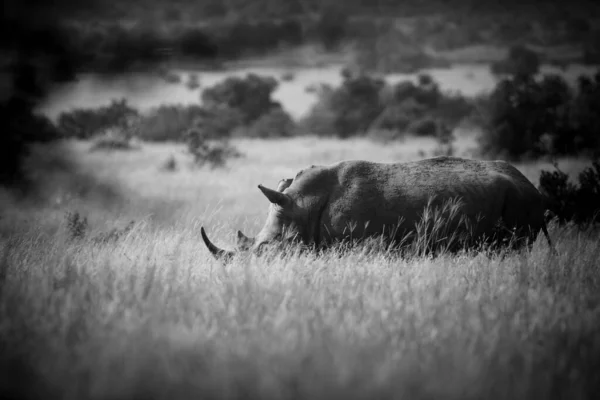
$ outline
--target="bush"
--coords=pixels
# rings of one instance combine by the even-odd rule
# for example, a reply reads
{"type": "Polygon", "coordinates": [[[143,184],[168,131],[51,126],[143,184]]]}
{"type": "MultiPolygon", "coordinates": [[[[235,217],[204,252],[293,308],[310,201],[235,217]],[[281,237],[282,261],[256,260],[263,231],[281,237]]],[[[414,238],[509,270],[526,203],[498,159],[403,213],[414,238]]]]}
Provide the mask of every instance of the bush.
{"type": "Polygon", "coordinates": [[[598,71],[592,79],[585,77],[580,77],[578,83],[578,90],[569,108],[569,123],[572,129],[571,135],[563,135],[558,139],[556,145],[564,154],[581,152],[585,150],[600,151],[600,115],[598,111],[600,108],[600,71],[598,71]]]}
{"type": "Polygon", "coordinates": [[[125,99],[113,100],[110,105],[92,109],[75,109],[71,111],[61,113],[58,118],[58,129],[64,137],[83,139],[89,138],[109,128],[126,126],[131,119],[135,119],[139,116],[139,112],[128,105],[125,99]]]}
{"type": "Polygon", "coordinates": [[[348,15],[340,6],[329,6],[324,9],[319,16],[314,27],[314,36],[323,46],[327,50],[335,50],[346,36],[348,21],[348,15]]]}
{"type": "Polygon", "coordinates": [[[193,128],[193,130],[201,132],[203,137],[211,139],[224,139],[229,137],[243,126],[244,126],[243,116],[240,110],[227,107],[219,108],[203,109],[202,116],[195,121],[193,128]]]}
{"type": "Polygon", "coordinates": [[[188,28],[175,37],[173,47],[177,48],[180,54],[185,57],[202,58],[213,58],[217,56],[219,52],[219,49],[213,38],[206,32],[203,29],[194,27],[195,28],[188,28]]]}
{"type": "Polygon", "coordinates": [[[219,139],[215,139],[208,137],[200,130],[192,129],[187,133],[188,145],[188,150],[193,157],[195,164],[199,166],[209,165],[212,168],[223,167],[228,159],[240,157],[241,153],[224,138],[219,139]]]}
{"type": "Polygon", "coordinates": [[[555,162],[555,171],[542,171],[539,180],[540,189],[547,197],[549,201],[549,207],[561,223],[572,221],[581,225],[587,225],[600,222],[600,158],[592,161],[592,166],[587,168],[578,175],[579,185],[569,182],[568,175],[561,171],[555,162]]]}
{"type": "Polygon", "coordinates": [[[415,121],[410,124],[407,129],[409,133],[415,134],[419,136],[436,136],[438,129],[438,123],[436,119],[430,118],[426,118],[424,119],[415,121]]]}
{"type": "Polygon", "coordinates": [[[127,150],[133,150],[138,148],[132,145],[131,138],[128,134],[120,129],[108,129],[108,130],[102,134],[97,136],[94,138],[92,146],[90,147],[90,151],[104,151],[127,150]]]}
{"type": "Polygon", "coordinates": [[[452,128],[472,112],[472,104],[461,96],[444,94],[440,91],[437,83],[428,75],[419,76],[419,83],[415,84],[410,81],[404,81],[392,86],[387,85],[383,80],[363,75],[354,76],[350,73],[343,73],[343,81],[341,87],[322,90],[317,103],[303,122],[305,129],[317,134],[331,134],[342,137],[365,134],[375,130],[374,137],[382,135],[386,138],[402,136],[404,131],[413,129],[415,133],[435,135],[432,123],[425,120],[442,122],[452,128]]]}
{"type": "Polygon", "coordinates": [[[335,135],[341,137],[348,137],[359,134],[365,134],[373,122],[383,110],[383,106],[380,100],[380,91],[384,85],[383,80],[371,78],[365,75],[354,77],[346,75],[340,87],[334,89],[329,87],[323,88],[319,94],[319,99],[303,122],[304,128],[312,133],[323,135],[335,135]]]}
{"type": "Polygon", "coordinates": [[[274,78],[248,74],[245,78],[233,77],[205,90],[202,95],[204,105],[202,117],[195,123],[195,129],[201,132],[204,136],[212,138],[221,138],[231,136],[234,132],[241,136],[247,135],[253,137],[291,136],[297,133],[295,124],[291,117],[284,111],[279,103],[272,100],[271,96],[278,84],[274,78]]]}
{"type": "Polygon", "coordinates": [[[303,41],[304,37],[302,26],[300,22],[294,17],[290,18],[258,21],[248,18],[242,17],[233,22],[221,27],[218,33],[213,32],[219,49],[220,55],[233,58],[254,54],[264,54],[269,51],[278,49],[281,45],[285,44],[298,45],[303,41]]]}
{"type": "Polygon", "coordinates": [[[139,138],[149,141],[180,141],[184,140],[184,135],[187,131],[195,126],[197,120],[203,117],[205,113],[201,107],[197,105],[181,106],[183,105],[162,105],[153,109],[146,114],[141,116],[137,120],[137,130],[139,138]]]}
{"type": "Polygon", "coordinates": [[[288,137],[295,136],[298,132],[296,125],[287,112],[280,108],[275,108],[260,117],[252,124],[248,130],[244,132],[246,136],[253,137],[267,138],[274,137],[288,137]]]}
{"type": "Polygon", "coordinates": [[[399,103],[388,105],[371,125],[371,129],[382,130],[388,130],[406,133],[413,122],[420,120],[426,112],[425,107],[413,98],[410,98],[399,103]]]}
{"type": "Polygon", "coordinates": [[[186,87],[190,90],[194,90],[199,88],[201,86],[200,81],[198,75],[194,73],[190,73],[188,77],[188,79],[186,83],[186,87]]]}
{"type": "Polygon", "coordinates": [[[174,156],[172,155],[165,161],[164,161],[160,168],[163,171],[169,172],[173,172],[177,170],[177,162],[174,156]]]}
{"type": "Polygon", "coordinates": [[[77,53],[82,62],[83,69],[96,72],[111,73],[122,73],[127,71],[151,68],[166,60],[169,55],[165,50],[171,47],[167,39],[153,26],[146,24],[138,24],[128,28],[119,23],[115,23],[100,30],[79,30],[77,40],[77,53]]]}
{"type": "Polygon", "coordinates": [[[510,75],[516,77],[528,77],[538,74],[540,67],[540,60],[537,53],[522,45],[516,45],[511,47],[507,56],[505,59],[491,64],[491,70],[494,75],[510,75]]]}
{"type": "Polygon", "coordinates": [[[379,34],[373,37],[357,39],[353,56],[353,63],[360,69],[366,71],[374,71],[384,73],[392,73],[390,72],[410,74],[417,72],[425,68],[440,67],[446,67],[451,66],[449,62],[443,59],[434,57],[424,51],[420,44],[415,43],[403,33],[399,31],[390,31],[390,32],[379,34]]]}
{"type": "Polygon", "coordinates": [[[597,133],[600,128],[600,119],[596,111],[600,105],[600,74],[593,80],[581,77],[577,93],[573,93],[563,78],[557,75],[548,75],[538,82],[533,77],[518,77],[501,80],[489,97],[480,100],[479,115],[484,132],[480,140],[480,148],[482,153],[493,156],[502,155],[508,158],[515,159],[542,155],[546,153],[557,154],[576,154],[600,149],[600,140],[597,133]]]}
{"type": "Polygon", "coordinates": [[[86,235],[89,226],[88,222],[87,217],[82,217],[78,210],[73,213],[68,211],[65,215],[66,225],[68,236],[70,240],[78,240],[83,239],[86,235]]]}
{"type": "Polygon", "coordinates": [[[241,115],[243,124],[250,124],[276,107],[280,107],[279,103],[273,101],[271,97],[278,84],[274,78],[270,77],[264,77],[254,74],[248,74],[245,78],[235,77],[231,77],[205,90],[202,94],[202,98],[204,107],[210,110],[227,109],[237,110],[241,115]]]}
{"type": "Polygon", "coordinates": [[[351,77],[344,80],[341,86],[333,92],[330,101],[330,106],[335,116],[333,127],[337,135],[341,137],[347,137],[366,133],[375,119],[380,115],[383,110],[383,106],[380,100],[380,92],[385,84],[383,80],[369,77],[364,74],[355,78],[351,77]]]}

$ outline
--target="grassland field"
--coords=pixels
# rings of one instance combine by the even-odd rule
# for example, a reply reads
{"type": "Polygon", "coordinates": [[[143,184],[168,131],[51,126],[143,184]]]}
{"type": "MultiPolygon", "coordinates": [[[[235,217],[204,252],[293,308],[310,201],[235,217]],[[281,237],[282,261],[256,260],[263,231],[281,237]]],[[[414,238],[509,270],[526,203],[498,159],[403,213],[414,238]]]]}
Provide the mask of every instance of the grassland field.
{"type": "MultiPolygon", "coordinates": [[[[92,399],[259,398],[521,399],[590,398],[600,387],[600,253],[599,232],[551,223],[550,232],[560,255],[553,257],[541,236],[530,250],[494,255],[472,252],[403,258],[361,247],[346,253],[288,254],[278,257],[241,257],[225,267],[212,258],[200,240],[200,226],[205,226],[214,242],[225,248],[232,247],[237,228],[253,237],[264,223],[268,204],[256,186],[260,183],[271,187],[309,165],[331,163],[344,159],[364,159],[386,162],[418,159],[433,152],[434,140],[416,139],[384,145],[361,139],[345,140],[304,137],[278,140],[235,140],[244,157],[232,160],[225,169],[196,168],[182,145],[141,143],[139,151],[89,152],[90,142],[74,141],[34,147],[29,162],[31,180],[38,186],[35,195],[27,198],[2,190],[0,198],[0,393],[32,398],[92,399]],[[87,218],[77,237],[67,213],[87,218]],[[112,230],[124,233],[113,240],[99,240],[112,230]],[[163,168],[171,157],[176,161],[174,171],[163,168]],[[134,220],[131,230],[122,229],[134,220]]],[[[541,169],[552,169],[549,161],[516,164],[536,186],[541,169]]],[[[560,159],[560,168],[574,175],[587,165],[586,159],[560,159]]],[[[458,155],[468,155],[472,140],[465,136],[456,141],[458,155]]]]}

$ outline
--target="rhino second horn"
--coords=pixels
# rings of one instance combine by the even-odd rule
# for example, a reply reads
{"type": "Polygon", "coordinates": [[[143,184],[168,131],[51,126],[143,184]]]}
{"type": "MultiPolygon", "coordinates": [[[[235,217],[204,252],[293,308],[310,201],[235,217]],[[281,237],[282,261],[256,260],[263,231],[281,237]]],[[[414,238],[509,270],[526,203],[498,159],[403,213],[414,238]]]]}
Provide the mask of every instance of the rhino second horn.
{"type": "Polygon", "coordinates": [[[253,238],[248,237],[245,235],[239,230],[237,232],[237,244],[238,250],[247,250],[253,246],[255,242],[255,239],[253,238]]]}
{"type": "Polygon", "coordinates": [[[254,238],[247,237],[244,233],[239,230],[237,232],[238,239],[240,240],[252,242],[254,241],[254,238]]]}
{"type": "Polygon", "coordinates": [[[221,249],[212,243],[207,236],[205,231],[203,227],[201,227],[201,235],[205,244],[211,253],[215,258],[219,260],[223,259],[227,261],[234,255],[234,252],[228,251],[221,249]]]}
{"type": "Polygon", "coordinates": [[[271,203],[277,204],[283,206],[289,203],[290,199],[286,194],[280,192],[263,186],[259,184],[258,187],[271,203]]]}

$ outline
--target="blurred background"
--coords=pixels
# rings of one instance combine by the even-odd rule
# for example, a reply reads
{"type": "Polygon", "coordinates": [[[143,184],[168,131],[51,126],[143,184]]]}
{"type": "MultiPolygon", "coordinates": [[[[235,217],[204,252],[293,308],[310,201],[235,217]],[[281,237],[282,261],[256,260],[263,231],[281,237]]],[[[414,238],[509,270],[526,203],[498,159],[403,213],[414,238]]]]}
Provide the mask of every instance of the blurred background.
{"type": "MultiPolygon", "coordinates": [[[[391,145],[400,150],[384,161],[399,161],[445,154],[522,161],[595,158],[600,148],[600,74],[600,8],[591,1],[541,2],[474,0],[346,0],[175,0],[111,0],[73,1],[11,0],[3,2],[0,63],[0,116],[2,121],[0,183],[22,194],[33,194],[55,166],[63,171],[76,169],[73,159],[94,159],[88,149],[110,153],[126,150],[146,151],[167,172],[182,166],[202,171],[254,164],[258,172],[268,164],[289,166],[289,173],[315,162],[333,162],[345,156],[383,161],[380,150],[391,145]],[[286,159],[254,160],[248,155],[271,147],[299,154],[297,164],[286,159]],[[314,143],[327,143],[331,156],[323,158],[313,152],[314,143]],[[364,143],[376,145],[370,153],[364,143]]],[[[116,160],[114,154],[92,169],[99,172],[118,162],[123,170],[132,169],[132,157],[116,160]]],[[[539,170],[529,178],[537,181],[539,170]]]]}

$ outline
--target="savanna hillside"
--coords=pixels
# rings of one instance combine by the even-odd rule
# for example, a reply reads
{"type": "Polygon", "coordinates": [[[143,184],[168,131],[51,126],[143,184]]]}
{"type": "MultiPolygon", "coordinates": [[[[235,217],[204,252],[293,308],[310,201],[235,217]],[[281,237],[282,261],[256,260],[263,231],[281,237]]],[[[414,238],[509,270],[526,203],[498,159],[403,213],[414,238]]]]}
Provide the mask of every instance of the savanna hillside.
{"type": "Polygon", "coordinates": [[[52,9],[11,5],[3,18],[21,30],[1,42],[10,90],[0,105],[2,126],[0,190],[0,397],[7,398],[424,398],[592,398],[599,390],[600,273],[597,219],[600,200],[600,163],[591,164],[600,149],[600,74],[580,78],[571,86],[561,75],[539,76],[540,66],[548,63],[595,62],[596,8],[572,3],[530,7],[504,2],[502,11],[485,2],[366,2],[264,1],[109,2],[96,1],[78,9],[69,0],[52,9]],[[296,252],[240,257],[225,267],[211,257],[200,240],[199,229],[205,225],[216,244],[231,248],[237,228],[252,236],[264,223],[268,202],[255,186],[260,183],[271,187],[309,165],[356,158],[385,162],[412,160],[440,154],[509,159],[553,201],[550,234],[559,253],[556,257],[541,236],[531,249],[498,254],[474,251],[431,256],[414,249],[402,258],[373,242],[353,248],[339,247],[320,255],[296,252]],[[261,62],[279,62],[299,46],[318,47],[323,61],[347,62],[340,85],[314,87],[318,99],[308,115],[296,121],[271,97],[281,78],[252,75],[230,79],[202,90],[202,103],[185,106],[170,103],[144,113],[119,99],[100,108],[68,110],[52,121],[34,110],[58,82],[72,81],[80,72],[119,74],[145,68],[164,70],[164,62],[218,65],[260,57],[261,62]],[[429,74],[392,85],[380,74],[458,61],[487,61],[500,79],[493,92],[473,98],[442,91],[429,74]],[[465,18],[466,8],[479,18],[465,18]],[[65,32],[76,41],[63,42],[65,32]],[[281,43],[280,32],[291,35],[281,43]]]}

